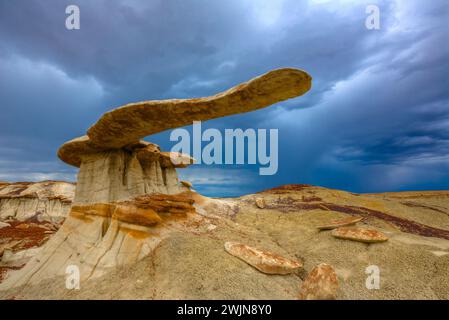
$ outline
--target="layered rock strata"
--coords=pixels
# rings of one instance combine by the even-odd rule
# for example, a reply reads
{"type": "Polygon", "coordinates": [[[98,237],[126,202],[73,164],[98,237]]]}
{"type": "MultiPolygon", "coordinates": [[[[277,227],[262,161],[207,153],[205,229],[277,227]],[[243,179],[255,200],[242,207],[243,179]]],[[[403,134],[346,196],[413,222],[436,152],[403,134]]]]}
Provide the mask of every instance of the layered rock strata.
{"type": "Polygon", "coordinates": [[[4,182],[0,184],[0,220],[18,220],[23,221],[31,218],[37,215],[40,219],[47,220],[60,220],[66,217],[70,211],[70,207],[74,197],[75,188],[75,184],[61,181],[44,181],[40,182],[22,182],[10,183],[4,182]]]}

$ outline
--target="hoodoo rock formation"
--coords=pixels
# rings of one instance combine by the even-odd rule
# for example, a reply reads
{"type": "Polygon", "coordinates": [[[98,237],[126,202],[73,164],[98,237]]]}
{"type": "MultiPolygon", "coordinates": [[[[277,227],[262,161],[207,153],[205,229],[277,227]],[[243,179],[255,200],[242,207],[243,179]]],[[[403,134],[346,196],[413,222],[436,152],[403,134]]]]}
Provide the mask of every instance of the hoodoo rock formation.
{"type": "Polygon", "coordinates": [[[43,181],[41,182],[18,182],[14,183],[0,182],[0,221],[11,220],[16,220],[23,221],[37,216],[42,220],[58,220],[63,219],[68,215],[74,195],[75,188],[75,184],[61,181],[43,181]]]}
{"type": "Polygon", "coordinates": [[[281,101],[302,95],[311,88],[311,77],[304,71],[287,68],[272,71],[211,97],[191,99],[178,99],[133,103],[113,110],[103,115],[96,124],[87,130],[87,135],[64,143],[58,151],[59,158],[69,164],[79,168],[75,197],[69,216],[56,234],[46,243],[41,252],[28,263],[23,270],[11,273],[1,285],[0,289],[29,284],[36,284],[43,280],[66,274],[67,266],[75,266],[79,268],[82,281],[103,275],[110,268],[134,263],[149,255],[170,230],[189,229],[196,230],[205,220],[195,213],[194,202],[199,196],[190,191],[190,187],[178,181],[176,168],[192,164],[194,160],[187,155],[162,152],[157,145],[140,140],[146,136],[170,129],[188,125],[195,121],[204,121],[221,117],[260,109],[281,101]]]}

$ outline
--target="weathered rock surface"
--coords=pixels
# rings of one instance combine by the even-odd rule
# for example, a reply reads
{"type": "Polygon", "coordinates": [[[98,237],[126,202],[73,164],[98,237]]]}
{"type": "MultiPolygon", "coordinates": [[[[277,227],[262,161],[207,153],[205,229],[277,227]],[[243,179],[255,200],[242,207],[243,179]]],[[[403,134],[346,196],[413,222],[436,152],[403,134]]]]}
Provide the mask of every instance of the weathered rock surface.
{"type": "Polygon", "coordinates": [[[74,202],[76,204],[105,203],[129,199],[141,195],[158,193],[173,194],[189,190],[186,187],[179,183],[176,171],[174,167],[163,166],[159,160],[151,161],[140,161],[137,155],[140,150],[138,149],[131,152],[123,149],[105,152],[102,152],[84,156],[78,175],[78,179],[74,202]]]}
{"type": "Polygon", "coordinates": [[[9,223],[1,222],[0,220],[0,229],[5,227],[9,227],[11,225],[9,223]]]}
{"type": "MultiPolygon", "coordinates": [[[[147,135],[190,124],[195,120],[205,121],[223,116],[251,111],[303,94],[310,88],[311,78],[304,71],[280,68],[212,97],[198,99],[153,101],[130,104],[108,112],[88,130],[87,135],[65,143],[57,153],[62,160],[80,168],[75,198],[70,214],[62,226],[23,268],[11,265],[7,272],[1,266],[0,298],[62,298],[235,299],[296,299],[302,283],[301,298],[334,298],[336,273],[340,283],[338,297],[344,299],[375,299],[407,298],[448,299],[449,233],[448,193],[408,194],[404,197],[389,195],[359,195],[305,185],[288,185],[275,188],[256,194],[265,202],[264,211],[254,205],[254,195],[232,199],[211,199],[189,191],[189,187],[177,181],[176,167],[186,167],[194,161],[189,156],[179,155],[180,163],[173,161],[175,154],[162,152],[157,145],[139,140],[147,135]],[[317,232],[316,227],[336,217],[345,218],[349,216],[365,218],[366,229],[342,227],[331,231],[356,240],[379,240],[386,232],[391,240],[379,246],[367,246],[351,241],[341,241],[323,232],[317,232]],[[367,290],[365,269],[375,263],[382,271],[382,290],[367,290]],[[68,266],[80,268],[81,290],[68,291],[66,287],[66,271],[68,266]],[[303,264],[307,271],[323,261],[334,266],[335,274],[325,265],[318,265],[303,282],[301,273],[292,272],[303,264]],[[241,244],[255,242],[258,249],[241,244]]],[[[0,229],[4,260],[12,264],[28,256],[28,249],[40,246],[58,226],[42,226],[40,219],[22,221],[12,221],[11,226],[0,229]]]]}
{"type": "Polygon", "coordinates": [[[191,187],[192,189],[192,183],[188,181],[181,181],[181,185],[182,184],[186,187],[190,189],[191,187]]]}
{"type": "MultiPolygon", "coordinates": [[[[0,298],[81,299],[297,299],[306,276],[303,270],[288,275],[276,276],[263,273],[225,251],[223,244],[231,239],[236,242],[247,244],[299,260],[307,271],[324,262],[334,267],[339,283],[337,299],[449,299],[449,281],[447,277],[449,260],[449,192],[422,192],[402,194],[359,195],[336,190],[304,185],[286,185],[252,195],[235,198],[214,199],[191,193],[191,199],[186,195],[174,201],[174,195],[160,195],[160,199],[146,200],[163,221],[151,227],[127,224],[94,214],[70,218],[69,223],[62,232],[53,235],[38,255],[46,262],[43,253],[54,238],[64,239],[70,230],[69,240],[59,247],[52,245],[59,262],[45,264],[44,270],[32,277],[23,271],[34,263],[32,258],[22,270],[9,270],[0,286],[0,298]],[[381,245],[366,246],[354,241],[342,241],[331,236],[330,232],[318,232],[316,227],[338,218],[344,219],[351,216],[364,217],[364,226],[388,234],[389,240],[381,245]],[[83,276],[80,290],[67,291],[65,268],[70,263],[78,265],[83,276]],[[380,268],[381,275],[380,290],[366,289],[366,268],[374,264],[380,268]],[[263,212],[253,204],[256,197],[264,198],[266,205],[263,212]],[[169,213],[178,211],[192,200],[196,201],[190,207],[189,214],[169,213]],[[90,257],[83,250],[96,253],[99,249],[98,256],[90,257]],[[11,288],[14,279],[24,286],[11,288]],[[30,277],[28,281],[21,281],[25,277],[30,277]],[[84,249],[80,244],[83,238],[84,249]]],[[[92,212],[110,212],[105,206],[93,207],[92,212]]]]}
{"type": "Polygon", "coordinates": [[[337,293],[339,285],[337,276],[335,271],[333,267],[325,263],[321,263],[312,269],[304,281],[300,290],[299,299],[304,300],[335,300],[337,297],[337,293]]]}
{"type": "Polygon", "coordinates": [[[261,209],[265,208],[266,205],[264,199],[262,198],[256,198],[255,201],[256,206],[261,209]]]}
{"type": "MultiPolygon", "coordinates": [[[[61,228],[42,249],[26,266],[23,270],[12,275],[3,282],[0,286],[15,286],[23,284],[34,284],[57,275],[63,276],[68,265],[74,265],[79,266],[81,278],[85,280],[101,276],[110,268],[134,264],[149,254],[172,228],[181,228],[188,216],[195,214],[194,201],[188,192],[176,195],[158,194],[146,195],[123,201],[107,203],[99,203],[73,206],[70,214],[61,228]]],[[[190,223],[194,222],[196,218],[192,216],[190,223]]]]}
{"type": "Polygon", "coordinates": [[[130,104],[117,108],[103,115],[88,131],[86,136],[80,137],[65,143],[58,151],[58,156],[66,163],[79,167],[83,156],[98,152],[124,148],[130,145],[139,144],[139,139],[163,131],[192,124],[195,121],[204,121],[230,115],[248,112],[263,108],[278,102],[302,95],[311,88],[311,77],[306,72],[296,69],[286,68],[272,71],[211,97],[190,99],[179,99],[147,101],[130,104]]]}
{"type": "Polygon", "coordinates": [[[323,230],[329,230],[345,226],[352,225],[363,220],[363,217],[350,217],[336,220],[332,220],[328,223],[321,225],[317,226],[318,229],[323,230]]]}
{"type": "Polygon", "coordinates": [[[0,186],[0,220],[4,221],[8,219],[25,220],[37,215],[42,219],[62,219],[67,216],[74,196],[75,188],[75,184],[59,181],[45,181],[36,183],[30,182],[2,183],[0,186]]]}
{"type": "Polygon", "coordinates": [[[279,274],[283,275],[292,273],[298,270],[302,267],[302,263],[296,260],[286,258],[269,251],[257,249],[240,243],[232,242],[226,242],[224,246],[227,252],[254,267],[260,271],[269,274],[279,274]]]}
{"type": "MultiPolygon", "coordinates": [[[[162,239],[161,234],[170,229],[170,223],[179,223],[178,219],[186,219],[195,214],[192,199],[186,199],[182,192],[188,192],[191,187],[178,181],[176,168],[183,168],[195,162],[190,156],[172,152],[161,152],[158,145],[139,140],[145,136],[173,128],[189,125],[198,120],[204,121],[224,116],[256,110],[284,100],[304,94],[311,87],[311,77],[303,71],[294,69],[275,70],[211,97],[180,100],[148,101],[126,105],[106,113],[88,130],[87,135],[64,143],[58,151],[58,156],[67,163],[79,167],[77,186],[71,212],[63,226],[36,257],[21,271],[19,276],[9,278],[5,281],[4,286],[38,282],[51,276],[64,274],[64,268],[69,263],[80,265],[82,278],[87,279],[101,275],[108,268],[134,263],[152,252],[153,247],[162,239]]],[[[210,222],[204,229],[212,231],[210,222]]]]}
{"type": "Polygon", "coordinates": [[[339,227],[341,228],[334,229],[331,234],[337,238],[350,240],[369,243],[382,242],[389,240],[387,236],[381,232],[376,230],[358,227],[339,227]]]}

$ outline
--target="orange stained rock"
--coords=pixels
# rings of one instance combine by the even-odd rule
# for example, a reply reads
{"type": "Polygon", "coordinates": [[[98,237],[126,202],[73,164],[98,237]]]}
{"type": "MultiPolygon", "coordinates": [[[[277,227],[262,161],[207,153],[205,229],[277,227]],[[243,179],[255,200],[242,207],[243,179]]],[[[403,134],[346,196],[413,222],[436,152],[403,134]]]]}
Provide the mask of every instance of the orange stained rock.
{"type": "Polygon", "coordinates": [[[339,285],[337,276],[334,269],[331,265],[325,263],[321,263],[312,269],[304,281],[300,290],[299,297],[300,300],[333,300],[337,298],[337,292],[339,285]]]}
{"type": "Polygon", "coordinates": [[[152,226],[162,221],[161,217],[152,209],[145,209],[139,208],[135,206],[125,205],[117,205],[114,211],[112,218],[127,223],[139,225],[144,226],[152,226]]]}

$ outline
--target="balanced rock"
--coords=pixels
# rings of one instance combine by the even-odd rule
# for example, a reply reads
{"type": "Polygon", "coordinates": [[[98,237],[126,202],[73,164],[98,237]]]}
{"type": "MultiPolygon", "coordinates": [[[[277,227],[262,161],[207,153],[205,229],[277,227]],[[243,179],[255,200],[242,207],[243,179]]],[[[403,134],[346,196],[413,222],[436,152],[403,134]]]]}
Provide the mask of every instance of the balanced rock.
{"type": "Polygon", "coordinates": [[[331,265],[325,263],[321,263],[314,268],[308,275],[304,281],[300,290],[299,299],[302,300],[335,300],[337,297],[337,292],[339,285],[337,276],[334,269],[331,265]]]}
{"type": "Polygon", "coordinates": [[[256,198],[255,203],[257,207],[261,209],[265,208],[265,200],[262,198],[256,198]]]}
{"type": "Polygon", "coordinates": [[[279,274],[283,275],[293,273],[302,267],[302,263],[296,260],[286,258],[269,251],[257,249],[240,243],[232,242],[225,242],[225,250],[232,255],[242,260],[262,272],[269,274],[279,274]]]}
{"type": "Polygon", "coordinates": [[[10,224],[9,223],[1,222],[0,220],[0,229],[6,227],[10,227],[10,224]]]}
{"type": "Polygon", "coordinates": [[[342,227],[333,230],[331,234],[335,237],[338,238],[368,243],[383,242],[388,240],[387,236],[381,232],[376,230],[358,227],[342,227]]]}
{"type": "Polygon", "coordinates": [[[334,220],[330,221],[329,223],[318,226],[317,227],[318,229],[323,230],[329,230],[334,229],[340,227],[346,226],[354,224],[363,220],[363,217],[349,217],[344,219],[334,220]]]}

